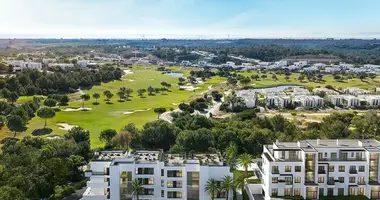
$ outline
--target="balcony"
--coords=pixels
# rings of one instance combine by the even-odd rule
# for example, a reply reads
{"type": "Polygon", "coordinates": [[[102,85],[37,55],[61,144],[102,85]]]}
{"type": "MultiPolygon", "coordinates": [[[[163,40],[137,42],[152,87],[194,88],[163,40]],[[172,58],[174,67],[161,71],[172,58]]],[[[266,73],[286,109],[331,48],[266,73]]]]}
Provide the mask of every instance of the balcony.
{"type": "Polygon", "coordinates": [[[279,171],[277,170],[272,170],[271,173],[274,174],[279,174],[279,171]]]}
{"type": "Polygon", "coordinates": [[[361,181],[356,184],[360,185],[366,185],[366,182],[365,181],[361,181]]]}
{"type": "Polygon", "coordinates": [[[341,157],[339,158],[319,158],[318,161],[366,161],[366,159],[364,158],[349,158],[341,157]]]}
{"type": "Polygon", "coordinates": [[[108,200],[109,198],[109,193],[104,194],[104,191],[102,190],[95,190],[89,187],[88,187],[84,193],[82,199],[83,200],[108,200]]]}
{"type": "Polygon", "coordinates": [[[349,173],[352,174],[357,174],[359,172],[356,170],[349,170],[349,173]]]}
{"type": "Polygon", "coordinates": [[[98,181],[100,182],[94,181],[87,181],[87,187],[94,188],[107,188],[109,184],[107,183],[109,182],[104,182],[98,181]]]}

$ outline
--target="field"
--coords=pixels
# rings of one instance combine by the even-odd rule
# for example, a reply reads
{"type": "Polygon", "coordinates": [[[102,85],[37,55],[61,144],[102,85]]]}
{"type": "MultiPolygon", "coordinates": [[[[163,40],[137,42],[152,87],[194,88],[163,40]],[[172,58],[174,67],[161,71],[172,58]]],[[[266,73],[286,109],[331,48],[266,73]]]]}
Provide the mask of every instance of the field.
{"type": "MultiPolygon", "coordinates": [[[[277,75],[278,80],[272,80],[272,74],[267,73],[267,79],[261,79],[261,77],[258,81],[254,80],[251,80],[251,85],[258,88],[275,86],[280,85],[286,84],[291,85],[299,85],[315,87],[319,86],[324,87],[327,85],[331,85],[336,88],[355,87],[372,90],[373,89],[380,86],[380,77],[377,77],[373,80],[368,78],[363,81],[359,79],[355,78],[350,80],[338,81],[334,80],[332,75],[324,75],[323,77],[324,83],[314,82],[310,82],[306,79],[302,82],[297,79],[301,75],[298,73],[292,73],[289,79],[286,80],[284,75],[277,75]]],[[[244,76],[248,76],[250,77],[257,74],[256,72],[240,72],[244,76]]],[[[260,76],[262,74],[258,74],[260,76]]]]}
{"type": "MultiPolygon", "coordinates": [[[[135,73],[126,75],[119,81],[114,81],[102,84],[83,91],[91,96],[94,93],[102,94],[99,100],[100,105],[93,105],[95,98],[85,102],[85,107],[93,109],[89,111],[74,111],[68,112],[63,110],[67,108],[80,108],[83,102],[77,97],[80,95],[70,95],[77,100],[70,102],[68,106],[61,107],[62,111],[56,113],[56,116],[52,119],[48,120],[48,127],[53,129],[52,133],[45,136],[63,135],[68,131],[61,130],[57,123],[67,123],[71,125],[78,125],[90,131],[92,147],[95,148],[100,147],[103,145],[98,138],[100,132],[105,129],[112,129],[119,130],[128,123],[135,123],[138,128],[147,122],[157,119],[157,114],[152,110],[157,107],[164,107],[168,109],[172,108],[176,109],[179,103],[187,101],[193,96],[198,95],[202,92],[207,90],[209,86],[222,82],[226,78],[216,77],[208,80],[203,84],[194,85],[199,88],[194,91],[180,90],[177,85],[178,78],[165,75],[160,72],[153,69],[142,67],[135,67],[132,69],[135,73]],[[145,89],[150,86],[154,87],[163,87],[159,84],[165,81],[173,86],[169,89],[173,92],[166,92],[165,96],[160,93],[149,97],[147,93],[144,94],[145,98],[141,98],[137,96],[137,90],[143,88],[145,89]],[[118,102],[119,97],[115,94],[120,87],[124,87],[133,88],[131,101],[118,102]],[[114,95],[111,100],[113,104],[105,104],[103,93],[106,90],[110,90],[114,95]],[[124,112],[132,112],[138,110],[146,110],[130,114],[124,114],[124,112]]],[[[31,135],[32,131],[43,127],[44,121],[36,116],[28,123],[28,130],[24,133],[18,133],[17,137],[23,137],[27,135],[31,135]]],[[[0,139],[13,136],[5,127],[1,130],[0,139]]],[[[181,72],[188,76],[190,71],[177,68],[171,68],[177,72],[181,72]]],[[[31,97],[21,97],[22,100],[31,99],[31,97]]]]}

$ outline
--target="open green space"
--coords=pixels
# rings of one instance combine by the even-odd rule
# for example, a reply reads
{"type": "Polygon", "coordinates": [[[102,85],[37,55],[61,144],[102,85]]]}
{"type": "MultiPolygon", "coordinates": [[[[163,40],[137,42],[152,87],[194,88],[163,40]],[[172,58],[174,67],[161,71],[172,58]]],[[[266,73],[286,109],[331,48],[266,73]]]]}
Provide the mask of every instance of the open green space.
{"type": "MultiPolygon", "coordinates": [[[[301,82],[298,78],[300,75],[300,73],[293,73],[290,75],[288,80],[285,79],[285,75],[281,75],[277,74],[278,80],[274,80],[271,73],[267,73],[267,78],[265,79],[260,78],[258,81],[252,79],[250,85],[259,88],[269,87],[281,85],[299,85],[315,87],[319,86],[324,87],[329,84],[335,88],[358,87],[364,89],[368,89],[372,90],[376,87],[380,87],[380,77],[376,77],[376,78],[372,80],[369,78],[364,79],[363,81],[358,78],[346,79],[342,81],[338,81],[334,80],[333,75],[324,75],[323,77],[324,83],[318,82],[309,82],[306,78],[301,82]]],[[[261,76],[263,74],[259,74],[255,71],[247,72],[240,72],[241,75],[250,77],[253,75],[257,75],[261,76]]]]}
{"type": "MultiPolygon", "coordinates": [[[[70,101],[68,106],[61,107],[61,111],[56,113],[55,117],[48,120],[48,128],[54,129],[52,133],[44,136],[64,135],[67,131],[61,130],[57,123],[67,123],[71,125],[78,125],[90,131],[91,139],[91,144],[93,148],[102,147],[103,143],[99,141],[98,137],[101,131],[105,129],[114,129],[118,131],[124,126],[130,123],[135,123],[138,128],[148,122],[157,119],[157,115],[153,110],[158,107],[164,107],[168,110],[171,108],[176,109],[179,103],[188,101],[192,97],[198,95],[202,92],[207,90],[209,86],[217,84],[225,80],[225,78],[218,77],[214,77],[202,84],[194,85],[197,89],[195,91],[179,90],[178,84],[178,78],[163,74],[152,67],[138,67],[133,67],[134,74],[127,74],[119,81],[114,81],[96,86],[89,89],[83,89],[83,92],[92,96],[95,93],[99,93],[101,97],[98,99],[99,105],[91,104],[96,101],[91,96],[91,100],[85,102],[85,107],[93,109],[88,111],[63,111],[67,108],[80,108],[83,102],[77,97],[75,101],[70,101]],[[171,92],[157,93],[153,96],[149,96],[146,92],[143,99],[137,95],[137,89],[147,89],[149,86],[162,88],[160,83],[164,81],[171,84],[170,88],[171,92]],[[118,102],[119,98],[116,94],[120,87],[132,88],[134,91],[131,95],[131,101],[118,102]],[[106,104],[103,92],[109,89],[114,95],[111,101],[114,104],[106,104]],[[128,114],[124,114],[124,112],[132,112],[137,110],[146,110],[128,114]]],[[[33,130],[43,128],[44,121],[38,117],[34,117],[28,124],[28,130],[24,133],[18,133],[16,137],[20,138],[31,134],[33,130]]],[[[13,136],[5,126],[1,131],[0,139],[13,136]]],[[[182,69],[178,67],[172,67],[173,71],[182,72],[186,75],[191,72],[187,69],[182,69]]],[[[20,97],[22,99],[33,98],[31,97],[20,97]]],[[[70,95],[73,96],[80,96],[78,95],[70,95]]]]}

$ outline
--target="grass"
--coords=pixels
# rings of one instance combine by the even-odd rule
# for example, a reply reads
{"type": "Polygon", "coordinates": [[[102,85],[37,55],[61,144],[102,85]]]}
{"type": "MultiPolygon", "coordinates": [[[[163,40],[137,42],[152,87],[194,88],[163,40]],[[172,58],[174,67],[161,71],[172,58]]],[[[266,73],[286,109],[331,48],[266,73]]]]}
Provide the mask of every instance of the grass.
{"type": "MultiPolygon", "coordinates": [[[[368,78],[363,81],[359,79],[355,78],[349,80],[339,81],[334,80],[332,75],[324,75],[323,77],[324,83],[314,82],[309,82],[306,78],[302,82],[297,79],[301,75],[298,73],[292,73],[288,81],[285,79],[285,75],[277,75],[278,80],[274,80],[271,78],[273,74],[267,73],[267,79],[261,79],[261,77],[258,81],[254,80],[251,80],[251,85],[258,88],[270,87],[284,84],[291,85],[299,85],[315,87],[319,86],[324,87],[327,85],[331,85],[336,88],[357,87],[364,89],[373,89],[376,87],[380,86],[380,77],[377,77],[373,80],[368,78]]],[[[241,72],[240,74],[244,76],[249,76],[256,75],[258,72],[241,72]]],[[[260,76],[262,74],[258,74],[260,76]]]]}
{"type": "MultiPolygon", "coordinates": [[[[207,90],[208,86],[220,83],[226,78],[214,77],[204,83],[193,87],[200,87],[195,91],[180,90],[176,84],[178,83],[178,78],[162,74],[154,69],[142,67],[133,67],[134,74],[129,74],[125,76],[119,81],[114,81],[96,86],[82,90],[91,96],[95,93],[99,93],[102,97],[98,99],[99,105],[91,105],[96,99],[91,99],[85,102],[85,106],[93,109],[89,111],[66,112],[64,111],[57,112],[54,118],[48,120],[48,128],[54,129],[52,133],[42,137],[57,135],[64,135],[67,131],[59,129],[57,123],[66,123],[80,126],[90,131],[91,144],[92,148],[102,147],[103,143],[98,138],[101,131],[107,129],[114,129],[118,131],[124,126],[129,123],[134,123],[137,127],[141,127],[147,122],[152,121],[157,119],[157,114],[152,110],[157,107],[164,107],[168,109],[172,108],[176,109],[178,106],[173,104],[177,104],[187,101],[201,92],[207,90]],[[145,98],[141,98],[137,96],[137,90],[142,88],[146,89],[150,86],[154,87],[163,87],[159,84],[164,81],[171,84],[170,92],[165,92],[167,95],[158,94],[149,97],[147,93],[144,94],[145,98]],[[124,87],[133,88],[131,101],[118,102],[119,97],[115,94],[120,87],[124,87]],[[103,93],[106,90],[110,90],[114,95],[111,100],[113,104],[105,104],[103,93]],[[127,115],[123,114],[123,112],[138,110],[143,110],[151,108],[149,111],[139,112],[127,115]]],[[[32,131],[43,127],[44,121],[38,117],[34,117],[28,124],[28,130],[24,133],[18,133],[16,137],[21,138],[27,135],[31,135],[32,131]]],[[[82,106],[82,100],[77,100],[70,102],[68,106],[61,107],[63,111],[66,108],[78,108],[82,106]]],[[[14,137],[5,126],[0,132],[0,140],[6,137],[14,137]]],[[[190,70],[173,67],[173,71],[179,71],[188,74],[190,70]]],[[[24,97],[27,99],[33,97],[24,97]]]]}

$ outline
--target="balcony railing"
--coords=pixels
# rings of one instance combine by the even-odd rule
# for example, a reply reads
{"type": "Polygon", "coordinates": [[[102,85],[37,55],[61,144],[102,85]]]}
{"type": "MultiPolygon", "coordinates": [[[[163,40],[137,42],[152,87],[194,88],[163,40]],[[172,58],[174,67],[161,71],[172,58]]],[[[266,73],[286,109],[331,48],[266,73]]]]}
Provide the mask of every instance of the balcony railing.
{"type": "Polygon", "coordinates": [[[272,170],[271,173],[274,174],[279,174],[279,171],[277,170],[272,170]]]}
{"type": "Polygon", "coordinates": [[[342,157],[338,158],[320,158],[317,160],[322,161],[366,161],[366,159],[364,158],[351,158],[342,157]]]}
{"type": "Polygon", "coordinates": [[[352,174],[357,174],[359,172],[356,170],[349,170],[349,173],[352,174]]]}
{"type": "Polygon", "coordinates": [[[360,185],[366,185],[366,182],[365,181],[361,181],[356,184],[360,185]]]}

